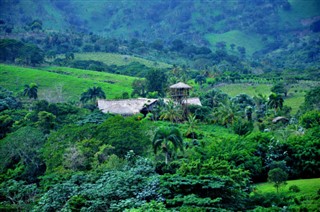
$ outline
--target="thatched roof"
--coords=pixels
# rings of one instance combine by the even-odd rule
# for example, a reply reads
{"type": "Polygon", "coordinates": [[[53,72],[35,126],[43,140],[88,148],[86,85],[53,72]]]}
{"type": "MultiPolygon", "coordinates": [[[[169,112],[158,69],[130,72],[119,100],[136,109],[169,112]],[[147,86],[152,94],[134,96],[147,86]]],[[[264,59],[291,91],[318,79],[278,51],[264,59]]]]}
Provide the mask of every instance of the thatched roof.
{"type": "Polygon", "coordinates": [[[191,89],[192,87],[184,83],[180,82],[176,84],[170,86],[170,89],[191,89]]]}
{"type": "Polygon", "coordinates": [[[139,113],[144,108],[156,102],[158,100],[157,99],[137,98],[139,99],[134,99],[114,100],[107,100],[99,99],[98,102],[98,108],[104,113],[111,113],[125,115],[133,115],[139,113]]]}
{"type": "MultiPolygon", "coordinates": [[[[98,102],[98,108],[104,113],[109,113],[118,114],[122,115],[127,116],[133,115],[142,112],[143,109],[152,110],[152,105],[158,101],[158,99],[137,98],[139,99],[129,99],[115,100],[111,100],[99,99],[98,102]]],[[[190,105],[197,105],[201,106],[201,103],[199,98],[195,97],[196,98],[188,98],[187,100],[187,104],[190,105]]],[[[168,99],[164,99],[164,102],[166,103],[170,100],[168,99]]]]}
{"type": "Polygon", "coordinates": [[[287,118],[282,116],[279,116],[275,118],[271,121],[274,123],[276,123],[280,121],[285,122],[289,122],[289,118],[288,120],[287,118]]]}

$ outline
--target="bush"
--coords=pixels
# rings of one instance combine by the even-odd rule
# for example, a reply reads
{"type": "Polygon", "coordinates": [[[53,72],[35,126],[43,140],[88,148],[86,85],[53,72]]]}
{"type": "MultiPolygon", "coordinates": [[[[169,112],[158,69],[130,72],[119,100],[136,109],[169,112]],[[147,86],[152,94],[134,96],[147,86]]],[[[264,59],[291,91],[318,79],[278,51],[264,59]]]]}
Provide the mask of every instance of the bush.
{"type": "Polygon", "coordinates": [[[252,122],[241,119],[238,119],[233,125],[233,129],[236,134],[241,135],[246,135],[251,133],[254,127],[252,122]]]}
{"type": "Polygon", "coordinates": [[[297,193],[300,192],[300,188],[296,185],[293,185],[289,187],[289,191],[297,193]]]}

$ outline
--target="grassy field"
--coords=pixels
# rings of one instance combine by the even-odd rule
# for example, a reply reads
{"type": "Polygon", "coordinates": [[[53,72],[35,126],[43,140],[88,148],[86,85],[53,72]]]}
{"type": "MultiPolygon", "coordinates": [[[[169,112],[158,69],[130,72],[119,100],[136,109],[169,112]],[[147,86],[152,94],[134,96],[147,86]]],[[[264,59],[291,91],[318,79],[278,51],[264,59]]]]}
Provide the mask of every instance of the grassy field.
{"type": "Polygon", "coordinates": [[[230,49],[230,44],[234,44],[237,46],[241,46],[246,48],[246,51],[248,55],[250,55],[256,51],[257,51],[262,49],[264,45],[262,39],[261,41],[261,36],[252,33],[248,34],[245,33],[237,30],[233,30],[222,34],[208,34],[205,36],[212,46],[215,46],[215,43],[223,41],[227,43],[227,48],[230,49]]]}
{"type": "MultiPolygon", "coordinates": [[[[294,207],[287,211],[319,211],[320,203],[319,199],[319,195],[318,193],[320,189],[320,178],[316,178],[312,179],[308,179],[294,180],[287,181],[287,185],[283,186],[280,187],[279,192],[281,194],[288,197],[292,197],[295,201],[298,204],[294,207]],[[289,190],[290,186],[293,186],[291,185],[296,185],[301,190],[298,192],[293,192],[289,190]],[[305,210],[300,210],[302,209],[307,209],[305,210]]],[[[263,183],[259,184],[256,184],[256,190],[251,194],[254,195],[255,193],[266,194],[276,194],[276,190],[272,183],[263,183]]],[[[270,211],[272,210],[267,210],[270,211]]]]}
{"type": "Polygon", "coordinates": [[[51,96],[55,96],[59,91],[59,95],[63,95],[63,101],[74,101],[79,100],[81,93],[90,87],[99,86],[104,90],[108,99],[112,99],[121,96],[123,92],[127,92],[130,94],[132,90],[131,85],[135,78],[133,77],[112,74],[101,72],[89,71],[78,69],[59,67],[47,67],[39,69],[35,68],[27,68],[16,66],[6,65],[0,64],[0,85],[16,93],[21,92],[25,84],[37,83],[39,87],[38,92],[39,99],[45,99],[51,96]]]}
{"type": "Polygon", "coordinates": [[[100,61],[108,65],[119,65],[117,66],[127,65],[133,62],[138,62],[148,67],[163,68],[167,68],[173,66],[168,64],[160,62],[156,62],[137,57],[126,55],[107,53],[100,52],[97,52],[93,53],[76,53],[75,55],[75,59],[78,60],[93,60],[100,61]]]}
{"type": "MultiPolygon", "coordinates": [[[[296,194],[297,197],[304,196],[315,196],[320,188],[320,178],[316,178],[312,179],[307,179],[295,180],[291,180],[287,181],[287,185],[283,186],[280,187],[279,192],[287,193],[290,192],[289,189],[289,187],[293,185],[297,185],[300,189],[301,191],[297,193],[296,194]]],[[[276,188],[272,185],[274,184],[267,182],[269,183],[266,183],[256,184],[256,188],[257,192],[268,193],[272,192],[276,192],[276,188]]]]}

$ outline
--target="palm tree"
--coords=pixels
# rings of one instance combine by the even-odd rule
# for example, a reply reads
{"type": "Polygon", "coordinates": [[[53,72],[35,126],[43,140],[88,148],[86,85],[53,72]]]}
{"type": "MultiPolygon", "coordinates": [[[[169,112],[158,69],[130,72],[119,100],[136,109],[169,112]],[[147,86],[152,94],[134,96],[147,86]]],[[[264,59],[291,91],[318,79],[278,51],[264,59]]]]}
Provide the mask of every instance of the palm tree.
{"type": "Polygon", "coordinates": [[[280,107],[281,110],[282,109],[284,100],[283,99],[281,95],[278,95],[274,93],[272,93],[269,97],[268,105],[269,107],[274,109],[275,111],[275,115],[280,107]]]}
{"type": "Polygon", "coordinates": [[[195,134],[194,129],[195,131],[198,121],[199,120],[197,120],[195,115],[188,115],[188,117],[187,122],[186,122],[188,126],[187,133],[186,132],[187,136],[190,135],[191,135],[193,139],[195,138],[195,134]]]}
{"type": "Polygon", "coordinates": [[[236,119],[237,119],[239,115],[239,111],[236,105],[232,102],[229,102],[225,104],[221,103],[220,102],[219,107],[215,108],[213,112],[213,117],[214,115],[215,122],[219,123],[224,126],[227,127],[233,124],[236,119]]]}
{"type": "Polygon", "coordinates": [[[172,145],[175,151],[178,149],[183,150],[183,140],[181,134],[178,129],[177,129],[173,127],[162,127],[157,130],[157,131],[153,139],[153,143],[154,153],[156,154],[158,149],[161,148],[162,150],[165,154],[165,163],[168,164],[169,156],[169,152],[172,147],[172,145]]]}
{"type": "Polygon", "coordinates": [[[36,99],[37,99],[38,95],[37,97],[38,88],[37,84],[33,83],[29,84],[31,85],[25,85],[24,88],[25,86],[23,94],[24,96],[28,96],[31,100],[31,98],[36,99]]]}
{"type": "Polygon", "coordinates": [[[168,120],[172,122],[177,122],[183,118],[183,112],[181,108],[172,101],[169,101],[165,107],[161,110],[160,115],[160,119],[164,120],[168,120]]]}
{"type": "Polygon", "coordinates": [[[96,87],[94,86],[93,88],[89,88],[87,91],[82,93],[81,96],[80,101],[84,103],[88,101],[94,101],[98,98],[106,98],[106,96],[104,92],[101,88],[102,87],[96,87]]]}

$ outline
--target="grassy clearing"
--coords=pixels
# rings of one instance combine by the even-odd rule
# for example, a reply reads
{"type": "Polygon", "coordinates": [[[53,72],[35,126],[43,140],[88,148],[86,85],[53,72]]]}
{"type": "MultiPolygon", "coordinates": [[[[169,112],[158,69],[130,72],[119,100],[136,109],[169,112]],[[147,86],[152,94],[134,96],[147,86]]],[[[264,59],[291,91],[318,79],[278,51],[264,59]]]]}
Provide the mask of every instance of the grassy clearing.
{"type": "Polygon", "coordinates": [[[98,52],[96,53],[76,53],[75,55],[75,59],[78,60],[93,60],[100,61],[108,65],[119,65],[117,66],[127,65],[133,62],[138,62],[148,67],[163,68],[168,68],[172,66],[170,65],[165,63],[152,61],[141,58],[128,55],[124,55],[108,53],[98,52]]]}
{"type": "MultiPolygon", "coordinates": [[[[293,193],[289,191],[289,187],[293,185],[297,185],[300,189],[301,191],[295,194],[296,197],[311,196],[315,196],[320,188],[320,178],[316,178],[312,179],[308,179],[294,180],[287,181],[287,185],[285,186],[280,187],[280,188],[279,192],[286,193],[293,193]]],[[[266,193],[275,193],[276,191],[275,186],[274,188],[273,184],[268,182],[269,183],[266,183],[256,184],[256,188],[257,192],[266,193]]]]}
{"type": "Polygon", "coordinates": [[[262,39],[261,41],[261,36],[252,33],[248,34],[245,33],[237,30],[233,30],[222,34],[208,34],[205,36],[212,46],[215,46],[215,43],[223,41],[227,43],[227,48],[230,49],[230,44],[234,44],[237,46],[241,46],[246,48],[246,50],[247,54],[252,55],[254,52],[262,49],[264,45],[262,39]]]}
{"type": "Polygon", "coordinates": [[[64,101],[75,101],[79,100],[81,93],[90,87],[95,86],[100,86],[104,91],[108,99],[112,99],[120,96],[124,92],[131,93],[132,90],[131,85],[135,78],[133,77],[112,74],[101,72],[89,71],[78,69],[59,67],[46,67],[41,69],[43,70],[32,68],[25,68],[17,66],[6,65],[0,64],[0,85],[16,93],[18,93],[22,91],[25,84],[29,84],[33,82],[37,83],[39,86],[39,98],[42,99],[49,95],[55,95],[51,92],[60,88],[64,97],[64,101]]]}
{"type": "Polygon", "coordinates": [[[280,20],[284,23],[299,24],[302,18],[303,19],[312,18],[310,17],[318,16],[319,14],[320,7],[319,0],[289,0],[290,6],[291,4],[291,9],[288,11],[281,11],[280,14],[281,19],[280,20]]]}

